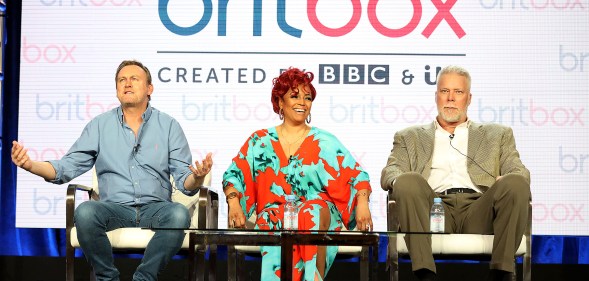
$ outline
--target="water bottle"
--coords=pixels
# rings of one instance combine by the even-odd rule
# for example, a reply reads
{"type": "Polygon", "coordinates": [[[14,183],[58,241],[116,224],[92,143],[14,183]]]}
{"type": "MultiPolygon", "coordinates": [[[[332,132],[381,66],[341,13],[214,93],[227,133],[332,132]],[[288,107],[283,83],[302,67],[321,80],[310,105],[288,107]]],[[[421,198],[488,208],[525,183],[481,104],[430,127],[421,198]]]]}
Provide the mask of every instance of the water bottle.
{"type": "Polygon", "coordinates": [[[430,231],[434,233],[440,232],[444,232],[445,230],[445,220],[444,209],[442,203],[442,199],[440,198],[434,198],[434,203],[431,208],[430,215],[430,231]]]}
{"type": "Polygon", "coordinates": [[[283,220],[284,225],[283,229],[288,230],[297,230],[298,228],[298,208],[295,202],[296,198],[296,196],[291,194],[292,195],[286,195],[286,203],[284,209],[284,222],[283,220]]]}

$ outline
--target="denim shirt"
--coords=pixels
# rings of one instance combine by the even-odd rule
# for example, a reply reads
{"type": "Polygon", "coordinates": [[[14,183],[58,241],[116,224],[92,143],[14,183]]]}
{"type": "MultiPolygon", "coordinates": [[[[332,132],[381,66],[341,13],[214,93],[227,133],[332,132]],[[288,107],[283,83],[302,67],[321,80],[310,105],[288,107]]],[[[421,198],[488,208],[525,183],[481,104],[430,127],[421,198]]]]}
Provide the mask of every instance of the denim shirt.
{"type": "Polygon", "coordinates": [[[95,166],[101,200],[131,206],[141,206],[151,202],[171,201],[172,187],[170,181],[170,173],[175,180],[176,186],[182,193],[193,196],[198,190],[189,191],[184,189],[184,181],[191,173],[188,167],[192,162],[191,152],[185,134],[177,121],[170,116],[148,105],[147,110],[142,114],[143,122],[140,127],[136,138],[134,132],[124,121],[121,107],[115,108],[96,117],[87,124],[81,135],[65,155],[59,160],[47,161],[52,164],[56,172],[56,179],[48,181],[57,184],[66,183],[89,170],[95,166]]]}

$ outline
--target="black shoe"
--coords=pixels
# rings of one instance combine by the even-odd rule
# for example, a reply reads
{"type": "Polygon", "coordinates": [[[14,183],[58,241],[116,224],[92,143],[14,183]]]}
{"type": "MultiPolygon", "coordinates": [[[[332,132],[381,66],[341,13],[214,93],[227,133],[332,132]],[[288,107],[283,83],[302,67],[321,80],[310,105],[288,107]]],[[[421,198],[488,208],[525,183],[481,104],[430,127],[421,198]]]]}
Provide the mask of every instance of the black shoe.
{"type": "Polygon", "coordinates": [[[500,270],[495,269],[491,269],[487,279],[487,281],[511,281],[513,277],[513,273],[511,272],[500,270]]]}
{"type": "Polygon", "coordinates": [[[419,280],[422,281],[435,281],[436,279],[436,273],[427,269],[423,268],[416,271],[414,273],[419,280]]]}

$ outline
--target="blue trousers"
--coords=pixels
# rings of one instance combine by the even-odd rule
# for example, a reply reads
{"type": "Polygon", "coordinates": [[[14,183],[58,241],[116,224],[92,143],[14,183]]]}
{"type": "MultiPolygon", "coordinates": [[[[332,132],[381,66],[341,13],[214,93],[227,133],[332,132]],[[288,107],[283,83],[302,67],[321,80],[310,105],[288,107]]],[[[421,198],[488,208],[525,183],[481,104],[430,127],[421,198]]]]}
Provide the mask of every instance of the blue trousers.
{"type": "MultiPolygon", "coordinates": [[[[110,242],[105,233],[115,229],[126,227],[182,228],[188,228],[190,221],[188,210],[182,204],[169,202],[155,202],[139,207],[126,206],[114,203],[95,201],[85,201],[75,209],[75,223],[77,230],[77,236],[81,247],[88,261],[94,269],[97,280],[119,280],[119,272],[115,266],[110,242]]],[[[147,246],[141,262],[133,276],[133,280],[157,280],[158,274],[181,248],[185,235],[183,230],[157,230],[147,246]]]]}

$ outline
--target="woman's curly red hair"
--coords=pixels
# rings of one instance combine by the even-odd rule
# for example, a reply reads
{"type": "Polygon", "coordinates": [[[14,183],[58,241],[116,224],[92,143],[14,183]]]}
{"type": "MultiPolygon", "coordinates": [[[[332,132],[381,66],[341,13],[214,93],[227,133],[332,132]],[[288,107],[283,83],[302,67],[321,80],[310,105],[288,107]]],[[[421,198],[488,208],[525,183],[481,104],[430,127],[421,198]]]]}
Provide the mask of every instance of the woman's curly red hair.
{"type": "Polygon", "coordinates": [[[279,100],[290,90],[297,92],[298,88],[301,84],[307,86],[311,95],[312,100],[314,100],[316,96],[316,91],[314,87],[311,83],[314,78],[314,74],[311,72],[304,72],[297,68],[291,67],[282,73],[277,77],[273,79],[273,86],[271,94],[271,99],[273,107],[273,111],[278,114],[280,109],[279,106],[279,100]]]}

